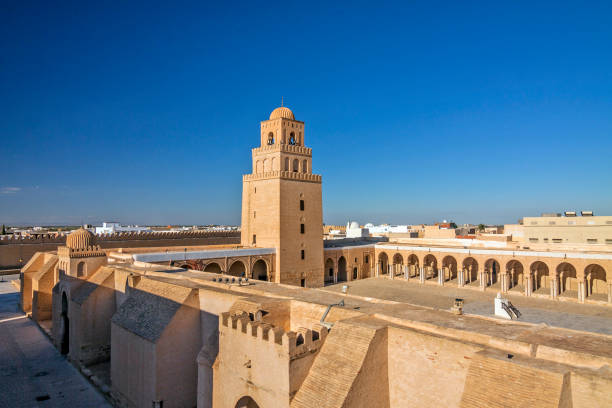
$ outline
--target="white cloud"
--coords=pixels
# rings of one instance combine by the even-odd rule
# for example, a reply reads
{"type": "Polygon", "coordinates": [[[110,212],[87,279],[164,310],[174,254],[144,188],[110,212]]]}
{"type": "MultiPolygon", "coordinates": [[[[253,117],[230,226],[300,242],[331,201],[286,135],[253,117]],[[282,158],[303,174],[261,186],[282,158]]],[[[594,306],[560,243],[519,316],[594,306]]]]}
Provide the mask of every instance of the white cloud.
{"type": "Polygon", "coordinates": [[[17,193],[22,190],[21,187],[1,187],[0,190],[0,194],[13,194],[17,193]]]}

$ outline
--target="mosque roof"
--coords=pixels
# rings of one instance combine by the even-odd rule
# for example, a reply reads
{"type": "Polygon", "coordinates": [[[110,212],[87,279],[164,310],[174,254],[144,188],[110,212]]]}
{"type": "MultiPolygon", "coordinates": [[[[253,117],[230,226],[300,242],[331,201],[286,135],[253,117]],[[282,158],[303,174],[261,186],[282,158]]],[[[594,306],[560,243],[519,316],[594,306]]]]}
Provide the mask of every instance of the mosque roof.
{"type": "Polygon", "coordinates": [[[87,248],[95,245],[95,235],[82,227],[68,234],[66,241],[66,247],[73,249],[87,249],[87,248]]]}
{"type": "Polygon", "coordinates": [[[281,118],[295,120],[294,114],[293,113],[289,108],[285,107],[279,107],[275,109],[274,109],[270,115],[269,119],[271,120],[281,118]]]}
{"type": "Polygon", "coordinates": [[[130,295],[120,307],[113,317],[112,322],[132,333],[154,343],[161,337],[165,329],[189,295],[193,289],[184,287],[166,285],[147,279],[140,282],[137,287],[130,290],[130,295]]]}

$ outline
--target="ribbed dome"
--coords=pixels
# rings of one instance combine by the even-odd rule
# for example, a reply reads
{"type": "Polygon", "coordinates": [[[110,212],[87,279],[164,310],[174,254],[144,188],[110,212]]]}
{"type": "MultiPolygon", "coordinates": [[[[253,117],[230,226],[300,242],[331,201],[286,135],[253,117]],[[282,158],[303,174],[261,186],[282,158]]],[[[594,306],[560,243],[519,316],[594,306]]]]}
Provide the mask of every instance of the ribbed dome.
{"type": "Polygon", "coordinates": [[[87,249],[87,248],[95,245],[95,236],[89,231],[82,227],[77,230],[72,232],[67,236],[66,243],[66,247],[73,249],[87,249]]]}
{"type": "Polygon", "coordinates": [[[295,120],[294,114],[293,113],[289,108],[285,107],[279,107],[275,109],[274,109],[270,115],[269,119],[271,120],[281,118],[295,120]]]}

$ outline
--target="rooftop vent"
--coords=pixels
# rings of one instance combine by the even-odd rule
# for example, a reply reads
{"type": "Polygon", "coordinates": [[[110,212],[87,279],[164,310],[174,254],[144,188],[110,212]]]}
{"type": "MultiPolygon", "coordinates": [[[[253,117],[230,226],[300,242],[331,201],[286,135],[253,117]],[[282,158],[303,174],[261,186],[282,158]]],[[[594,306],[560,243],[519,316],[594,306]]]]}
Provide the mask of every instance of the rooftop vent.
{"type": "Polygon", "coordinates": [[[581,211],[581,215],[584,216],[593,216],[593,211],[581,211]]]}
{"type": "Polygon", "coordinates": [[[575,217],[576,215],[576,211],[565,211],[564,215],[567,217],[575,217]]]}

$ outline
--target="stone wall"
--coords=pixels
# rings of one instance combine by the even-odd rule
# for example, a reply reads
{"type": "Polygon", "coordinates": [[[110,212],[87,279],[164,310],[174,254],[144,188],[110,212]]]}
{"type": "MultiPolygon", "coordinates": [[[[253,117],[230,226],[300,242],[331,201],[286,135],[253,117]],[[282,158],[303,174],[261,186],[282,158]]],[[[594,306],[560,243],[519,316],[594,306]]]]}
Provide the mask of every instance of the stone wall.
{"type": "MultiPolygon", "coordinates": [[[[151,247],[170,246],[191,246],[225,244],[240,244],[240,232],[233,231],[229,232],[187,231],[186,232],[138,233],[127,233],[105,234],[96,236],[97,242],[102,249],[117,248],[151,247]]],[[[37,252],[55,251],[59,246],[65,246],[66,236],[43,236],[36,237],[14,238],[0,237],[0,268],[20,268],[27,263],[32,256],[37,252]]]]}

